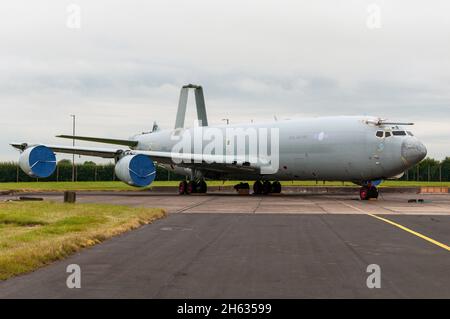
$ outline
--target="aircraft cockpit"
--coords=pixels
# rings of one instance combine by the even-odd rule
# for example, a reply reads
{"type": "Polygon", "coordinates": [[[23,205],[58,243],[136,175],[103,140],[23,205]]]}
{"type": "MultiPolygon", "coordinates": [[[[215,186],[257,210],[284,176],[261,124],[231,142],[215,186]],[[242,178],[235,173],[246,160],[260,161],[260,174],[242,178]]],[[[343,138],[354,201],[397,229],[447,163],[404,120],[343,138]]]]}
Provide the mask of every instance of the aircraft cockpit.
{"type": "Polygon", "coordinates": [[[401,130],[385,131],[380,130],[376,132],[376,136],[379,138],[388,138],[392,136],[414,136],[412,132],[408,131],[401,130]]]}

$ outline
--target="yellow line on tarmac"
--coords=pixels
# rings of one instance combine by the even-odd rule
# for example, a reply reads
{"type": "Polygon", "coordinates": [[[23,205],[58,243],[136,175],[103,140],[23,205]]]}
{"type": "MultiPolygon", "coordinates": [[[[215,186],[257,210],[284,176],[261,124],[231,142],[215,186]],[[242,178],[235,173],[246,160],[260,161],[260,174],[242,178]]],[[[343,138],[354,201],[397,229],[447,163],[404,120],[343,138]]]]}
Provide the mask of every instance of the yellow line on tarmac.
{"type": "Polygon", "coordinates": [[[412,234],[433,244],[438,246],[448,251],[450,251],[450,247],[429,237],[403,226],[388,219],[369,213],[352,205],[342,202],[340,202],[344,205],[361,212],[365,214],[380,220],[392,225],[412,234]]]}

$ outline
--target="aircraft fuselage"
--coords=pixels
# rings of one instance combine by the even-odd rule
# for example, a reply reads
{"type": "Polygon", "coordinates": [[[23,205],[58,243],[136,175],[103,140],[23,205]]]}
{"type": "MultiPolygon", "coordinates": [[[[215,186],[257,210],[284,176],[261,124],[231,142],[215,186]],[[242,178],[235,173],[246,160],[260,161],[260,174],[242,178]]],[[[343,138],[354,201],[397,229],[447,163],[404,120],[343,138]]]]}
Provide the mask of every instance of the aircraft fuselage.
{"type": "MultiPolygon", "coordinates": [[[[390,125],[376,125],[372,123],[378,118],[363,116],[343,117],[321,117],[279,121],[268,123],[237,125],[225,125],[208,127],[222,132],[224,152],[230,143],[226,133],[227,129],[243,129],[243,135],[247,129],[277,129],[279,133],[279,159],[277,172],[269,176],[265,176],[251,172],[220,172],[204,171],[200,172],[203,177],[223,179],[251,179],[266,178],[276,180],[319,180],[352,181],[358,182],[390,178],[400,175],[423,159],[427,152],[425,146],[407,130],[400,126],[390,125]]],[[[161,151],[170,152],[178,142],[173,136],[179,136],[186,133],[194,135],[194,128],[188,129],[166,130],[136,136],[132,139],[138,141],[138,145],[133,149],[148,151],[161,151]]],[[[173,165],[165,165],[164,167],[186,175],[192,174],[191,170],[173,165]]],[[[249,152],[248,147],[240,149],[234,146],[235,155],[242,155],[249,152]]],[[[204,140],[199,152],[203,151],[209,141],[204,140]]]]}

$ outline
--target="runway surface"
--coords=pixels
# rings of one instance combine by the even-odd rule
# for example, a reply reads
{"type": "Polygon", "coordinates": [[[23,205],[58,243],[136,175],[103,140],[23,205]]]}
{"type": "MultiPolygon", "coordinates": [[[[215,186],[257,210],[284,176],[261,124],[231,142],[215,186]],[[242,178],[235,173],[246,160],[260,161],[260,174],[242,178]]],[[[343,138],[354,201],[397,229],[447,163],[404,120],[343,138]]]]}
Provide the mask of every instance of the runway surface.
{"type": "MultiPolygon", "coordinates": [[[[126,205],[160,207],[166,208],[169,214],[166,218],[83,251],[67,259],[34,272],[0,283],[0,298],[106,298],[297,298],[450,298],[450,252],[447,248],[450,243],[450,195],[389,194],[377,201],[362,202],[350,195],[315,195],[239,196],[226,194],[214,195],[182,196],[141,193],[118,194],[106,193],[82,193],[78,197],[79,202],[103,202],[126,205]],[[82,289],[68,289],[66,267],[70,264],[78,264],[81,268],[82,289]],[[381,270],[381,288],[369,289],[366,283],[368,276],[367,267],[372,264],[379,265],[381,270]],[[407,203],[412,198],[422,198],[432,202],[422,203],[407,203]]],[[[46,198],[60,200],[61,194],[40,194],[46,198]]]]}

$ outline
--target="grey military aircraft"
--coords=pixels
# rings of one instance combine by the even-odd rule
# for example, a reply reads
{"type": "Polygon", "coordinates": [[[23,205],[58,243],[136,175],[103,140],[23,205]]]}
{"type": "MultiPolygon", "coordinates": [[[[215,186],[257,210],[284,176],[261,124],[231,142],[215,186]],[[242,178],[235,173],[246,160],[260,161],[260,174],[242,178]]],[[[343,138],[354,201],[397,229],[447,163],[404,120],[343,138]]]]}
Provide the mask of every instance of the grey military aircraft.
{"type": "Polygon", "coordinates": [[[399,123],[372,116],[346,116],[307,118],[274,121],[267,123],[253,123],[242,125],[228,125],[208,126],[202,86],[188,85],[182,87],[175,129],[161,130],[155,125],[152,131],[136,135],[128,139],[121,139],[63,135],[56,136],[62,138],[118,145],[121,147],[112,148],[16,143],[10,145],[20,150],[19,166],[29,176],[43,178],[48,177],[54,172],[56,165],[55,153],[75,154],[115,159],[115,173],[120,180],[132,186],[141,187],[150,185],[155,180],[155,164],[188,178],[179,185],[179,194],[207,193],[207,180],[254,180],[253,189],[255,194],[281,193],[281,180],[351,181],[360,186],[360,199],[365,200],[378,197],[378,185],[382,180],[400,178],[404,172],[424,159],[427,153],[426,147],[406,127],[414,123],[399,123]],[[195,90],[198,120],[198,125],[190,128],[183,128],[189,88],[195,90]]]}

